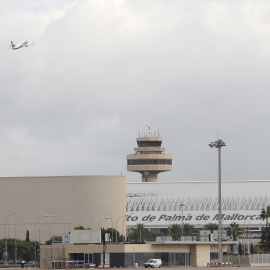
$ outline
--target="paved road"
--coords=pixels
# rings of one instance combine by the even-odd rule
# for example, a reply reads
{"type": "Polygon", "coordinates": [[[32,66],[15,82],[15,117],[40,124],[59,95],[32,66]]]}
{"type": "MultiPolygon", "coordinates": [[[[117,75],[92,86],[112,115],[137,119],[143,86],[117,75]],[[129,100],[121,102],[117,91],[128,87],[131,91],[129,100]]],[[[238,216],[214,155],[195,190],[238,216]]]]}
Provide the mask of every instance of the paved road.
{"type": "MultiPolygon", "coordinates": [[[[263,266],[257,267],[259,266],[253,267],[191,267],[193,266],[187,267],[180,266],[178,267],[164,267],[160,269],[173,270],[178,270],[182,269],[185,270],[189,270],[192,268],[198,270],[217,270],[221,269],[221,270],[225,268],[227,270],[263,270],[270,270],[270,266],[263,266]]],[[[120,269],[137,270],[141,270],[145,269],[142,267],[138,267],[140,268],[118,268],[120,269]]]]}
{"type": "MultiPolygon", "coordinates": [[[[270,270],[270,266],[260,266],[242,267],[200,267],[194,267],[190,266],[188,267],[181,266],[177,267],[164,267],[160,269],[169,270],[178,270],[182,269],[185,270],[190,270],[190,268],[193,268],[197,270],[217,270],[226,268],[228,270],[266,270],[270,270]]],[[[111,268],[109,269],[134,270],[141,270],[145,269],[142,267],[138,267],[140,268],[111,268]]],[[[38,268],[37,269],[43,270],[47,270],[49,269],[38,268]]],[[[54,270],[56,269],[51,269],[54,270]]],[[[96,267],[95,269],[97,269],[96,267]]]]}
{"type": "MultiPolygon", "coordinates": [[[[197,267],[188,266],[190,267],[180,266],[178,266],[180,267],[163,267],[160,269],[169,270],[181,270],[179,269],[187,270],[191,268],[193,268],[197,270],[217,270],[226,268],[228,270],[250,270],[270,270],[270,266],[259,266],[241,267],[201,267],[203,266],[197,267]]],[[[112,268],[110,269],[133,270],[141,270],[145,269],[142,267],[138,267],[140,268],[112,268]]],[[[48,270],[47,268],[37,268],[33,267],[30,269],[48,270]]],[[[2,268],[5,269],[22,269],[20,268],[2,268]]],[[[85,268],[80,268],[83,269],[85,268]]],[[[54,270],[56,269],[51,269],[54,270]]],[[[96,267],[95,269],[97,269],[96,267]]]]}

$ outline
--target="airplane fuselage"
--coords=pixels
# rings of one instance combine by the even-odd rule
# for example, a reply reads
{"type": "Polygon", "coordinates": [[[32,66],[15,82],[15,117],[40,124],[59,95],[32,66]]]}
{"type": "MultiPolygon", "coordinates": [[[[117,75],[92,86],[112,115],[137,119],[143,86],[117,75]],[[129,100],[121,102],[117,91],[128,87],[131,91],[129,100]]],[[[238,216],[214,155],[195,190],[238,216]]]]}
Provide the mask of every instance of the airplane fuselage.
{"type": "Polygon", "coordinates": [[[16,50],[23,47],[27,47],[28,45],[28,41],[27,40],[21,43],[16,45],[11,41],[11,45],[13,50],[16,50]]]}

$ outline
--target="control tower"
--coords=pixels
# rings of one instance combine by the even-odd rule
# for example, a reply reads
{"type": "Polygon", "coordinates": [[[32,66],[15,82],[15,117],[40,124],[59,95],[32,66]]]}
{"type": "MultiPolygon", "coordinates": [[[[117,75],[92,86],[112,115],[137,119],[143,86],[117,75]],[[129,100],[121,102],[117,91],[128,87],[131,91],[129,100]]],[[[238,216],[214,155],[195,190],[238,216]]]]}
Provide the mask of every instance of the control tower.
{"type": "Polygon", "coordinates": [[[138,172],[142,174],[142,182],[157,182],[157,177],[158,173],[172,170],[172,155],[168,154],[164,154],[165,148],[161,147],[163,139],[159,137],[159,133],[153,132],[151,126],[149,126],[146,132],[139,133],[139,137],[136,139],[138,147],[134,148],[135,152],[134,154],[127,155],[127,170],[129,171],[138,172]]]}

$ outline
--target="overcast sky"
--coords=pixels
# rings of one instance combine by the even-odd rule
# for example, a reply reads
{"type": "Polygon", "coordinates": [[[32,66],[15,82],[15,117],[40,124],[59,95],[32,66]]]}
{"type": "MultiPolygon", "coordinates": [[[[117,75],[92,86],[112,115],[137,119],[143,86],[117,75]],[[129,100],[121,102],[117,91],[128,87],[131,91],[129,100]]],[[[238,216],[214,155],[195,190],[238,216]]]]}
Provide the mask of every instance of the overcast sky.
{"type": "Polygon", "coordinates": [[[134,152],[138,132],[145,131],[147,123],[163,137],[163,145],[173,156],[173,171],[159,174],[159,181],[217,181],[217,150],[209,148],[208,143],[217,139],[217,134],[228,145],[222,149],[222,180],[257,180],[270,179],[269,153],[270,123],[270,1],[218,1],[142,0],[45,1],[0,0],[0,42],[4,45],[9,45],[11,40],[16,43],[26,39],[36,45],[14,51],[3,45],[0,51],[0,177],[23,176],[110,175],[126,175],[128,182],[141,181],[140,174],[126,171],[126,155],[134,152]]]}

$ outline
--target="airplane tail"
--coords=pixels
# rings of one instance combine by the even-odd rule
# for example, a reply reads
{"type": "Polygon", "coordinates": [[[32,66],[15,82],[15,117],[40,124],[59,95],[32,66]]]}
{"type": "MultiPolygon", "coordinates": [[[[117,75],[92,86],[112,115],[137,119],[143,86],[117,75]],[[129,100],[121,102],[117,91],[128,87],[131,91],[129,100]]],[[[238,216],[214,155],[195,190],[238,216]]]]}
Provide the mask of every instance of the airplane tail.
{"type": "Polygon", "coordinates": [[[11,40],[11,44],[12,48],[16,46],[14,44],[11,40]]]}

